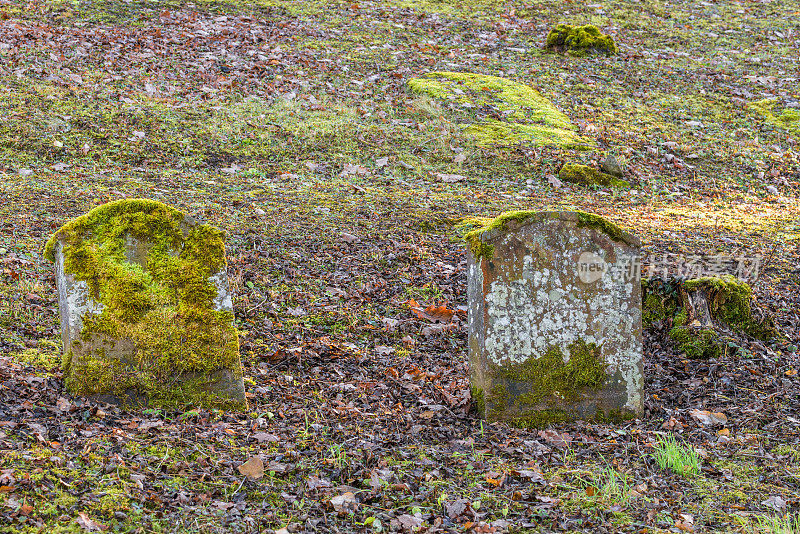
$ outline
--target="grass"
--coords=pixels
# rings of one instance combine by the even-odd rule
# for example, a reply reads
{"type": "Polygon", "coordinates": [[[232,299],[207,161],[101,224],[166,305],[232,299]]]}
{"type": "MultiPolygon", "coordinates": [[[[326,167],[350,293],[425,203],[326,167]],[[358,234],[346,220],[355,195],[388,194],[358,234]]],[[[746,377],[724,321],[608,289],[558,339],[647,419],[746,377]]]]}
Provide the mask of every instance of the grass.
{"type": "MultiPolygon", "coordinates": [[[[121,530],[216,532],[230,515],[212,503],[230,498],[268,506],[242,512],[262,529],[285,527],[306,513],[346,532],[362,528],[321,508],[327,500],[305,487],[309,474],[327,477],[335,488],[386,470],[380,493],[358,492],[370,500],[356,520],[372,531],[391,528],[391,510],[424,513],[429,526],[449,501],[480,499],[485,518],[537,523],[516,529],[608,530],[673,527],[676,509],[731,526],[741,508],[767,514],[761,502],[797,480],[798,447],[769,442],[779,459],[752,459],[767,444],[735,443],[744,456],[710,464],[734,476],[698,476],[700,461],[692,447],[707,439],[697,428],[658,440],[654,455],[662,468],[655,473],[624,437],[581,429],[591,442],[576,441],[570,453],[535,456],[547,484],[514,477],[540,437],[482,423],[450,403],[466,390],[465,342],[461,336],[425,339],[401,302],[464,304],[463,245],[448,241],[453,221],[515,210],[576,208],[604,215],[642,237],[649,255],[724,250],[751,254],[772,250],[779,283],[798,283],[792,253],[800,239],[796,113],[787,105],[799,95],[786,79],[795,71],[796,41],[774,35],[796,33],[797,1],[763,3],[630,1],[604,5],[556,0],[530,2],[408,0],[362,3],[273,0],[135,1],[56,2],[0,0],[0,13],[29,40],[0,51],[0,250],[0,348],[19,372],[47,378],[48,392],[61,396],[55,358],[61,343],[51,269],[37,254],[55,227],[103,202],[130,196],[162,200],[227,231],[229,268],[253,417],[190,410],[182,415],[149,410],[112,421],[84,409],[60,416],[48,439],[62,448],[47,450],[23,426],[30,421],[52,423],[53,411],[29,413],[56,401],[34,397],[21,411],[19,427],[0,425],[12,452],[0,456],[0,468],[35,482],[0,497],[36,505],[29,519],[14,523],[18,532],[77,531],[76,510],[121,530]],[[463,125],[502,119],[508,110],[494,98],[471,99],[479,108],[457,108],[450,99],[412,92],[407,82],[433,72],[474,72],[526,85],[551,102],[592,146],[584,151],[524,141],[504,146],[480,143],[463,125]],[[575,58],[541,51],[547,30],[558,23],[595,24],[621,46],[616,57],[575,58]],[[596,166],[609,152],[624,157],[635,194],[600,188],[556,187],[547,180],[567,162],[596,166]],[[109,486],[108,460],[118,454],[135,472],[149,475],[143,491],[124,476],[118,486],[134,495],[128,520],[118,521],[91,491],[109,486]],[[297,469],[239,487],[235,465],[250,455],[264,452],[297,469]],[[39,483],[51,455],[78,458],[89,445],[94,456],[39,483]],[[370,364],[369,353],[378,344],[398,348],[384,368],[370,364]],[[362,450],[349,439],[371,435],[394,444],[362,450]],[[402,377],[411,363],[441,377],[408,381],[402,377]],[[444,404],[458,416],[422,418],[432,404],[444,404]],[[773,169],[787,182],[776,196],[766,194],[773,169]],[[98,35],[110,41],[77,54],[75,44],[98,35]],[[159,419],[165,428],[137,431],[135,418],[159,419]],[[254,444],[256,430],[280,434],[280,442],[254,444]],[[191,518],[175,497],[187,492],[196,510],[191,518]],[[486,481],[489,470],[508,474],[499,488],[486,481]],[[466,175],[464,182],[442,183],[435,173],[466,175]],[[671,503],[647,523],[653,500],[671,503]],[[387,316],[405,321],[390,333],[380,320],[387,316]],[[327,388],[340,381],[359,385],[354,392],[327,388]],[[234,34],[242,46],[214,48],[234,34]],[[343,232],[359,236],[359,243],[342,243],[343,232]],[[465,438],[474,441],[456,456],[453,450],[465,438]],[[692,168],[665,161],[670,153],[692,168]],[[605,464],[606,449],[620,462],[605,464]],[[345,164],[364,169],[343,175],[345,164]],[[66,69],[84,81],[73,84],[66,69]],[[308,315],[289,314],[300,306],[308,315]]],[[[797,532],[797,520],[762,516],[775,532],[797,532]]],[[[646,435],[660,432],[660,420],[636,423],[646,435]]],[[[658,406],[681,402],[659,392],[658,406]]],[[[782,294],[767,275],[768,295],[782,294]]],[[[732,416],[732,440],[741,438],[732,416]]]]}
{"type": "Polygon", "coordinates": [[[701,461],[699,456],[692,446],[679,443],[675,436],[671,434],[660,438],[654,446],[655,451],[652,455],[661,469],[669,469],[680,475],[687,477],[700,474],[700,465],[701,461]]]}
{"type": "Polygon", "coordinates": [[[607,506],[617,505],[625,507],[633,496],[629,476],[620,472],[615,468],[606,463],[603,467],[598,469],[590,479],[578,478],[584,485],[586,496],[590,498],[593,502],[607,506]]]}

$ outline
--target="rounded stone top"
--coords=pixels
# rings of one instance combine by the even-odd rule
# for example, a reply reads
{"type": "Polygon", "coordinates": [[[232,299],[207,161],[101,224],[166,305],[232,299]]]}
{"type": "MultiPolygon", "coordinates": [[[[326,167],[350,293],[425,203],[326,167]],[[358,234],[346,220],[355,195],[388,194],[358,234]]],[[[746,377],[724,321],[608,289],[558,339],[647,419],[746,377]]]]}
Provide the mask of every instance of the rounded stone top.
{"type": "Polygon", "coordinates": [[[44,256],[52,262],[55,258],[55,246],[58,241],[69,241],[84,235],[90,235],[109,225],[119,225],[121,216],[125,216],[125,230],[151,234],[153,239],[165,238],[167,234],[174,239],[178,235],[182,234],[184,238],[188,235],[188,231],[199,224],[196,220],[180,211],[159,201],[147,199],[124,199],[103,204],[92,209],[85,214],[70,220],[51,236],[45,247],[44,256]]]}
{"type": "Polygon", "coordinates": [[[563,210],[565,211],[511,211],[503,213],[493,219],[484,221],[483,225],[468,232],[465,236],[465,240],[473,248],[480,244],[492,241],[504,233],[532,224],[548,220],[556,220],[575,223],[577,227],[591,228],[603,233],[613,240],[637,248],[641,246],[640,239],[601,216],[581,211],[563,210]]]}

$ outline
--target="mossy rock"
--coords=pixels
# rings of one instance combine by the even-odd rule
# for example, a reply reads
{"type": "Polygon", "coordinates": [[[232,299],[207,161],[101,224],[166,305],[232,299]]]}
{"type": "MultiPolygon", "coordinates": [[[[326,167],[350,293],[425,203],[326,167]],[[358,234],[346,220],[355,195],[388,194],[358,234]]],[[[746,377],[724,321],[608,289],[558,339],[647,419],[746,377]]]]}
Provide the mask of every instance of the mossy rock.
{"type": "Polygon", "coordinates": [[[585,165],[579,164],[564,164],[559,172],[559,178],[563,181],[587,186],[596,185],[606,187],[611,187],[621,189],[625,189],[631,187],[628,181],[618,179],[611,175],[585,165]]]}
{"type": "Polygon", "coordinates": [[[534,89],[524,84],[500,77],[470,73],[448,72],[434,72],[408,81],[409,88],[416,93],[427,95],[451,106],[462,124],[465,134],[474,139],[477,145],[484,147],[509,146],[524,144],[536,146],[552,145],[567,148],[588,148],[594,143],[578,135],[576,126],[551,102],[534,89]]]}
{"type": "Polygon", "coordinates": [[[617,47],[612,38],[602,32],[594,25],[577,26],[565,24],[559,24],[548,33],[546,40],[545,48],[550,50],[565,51],[577,56],[583,56],[594,53],[612,55],[617,53],[617,47]]]}
{"type": "Polygon", "coordinates": [[[70,393],[125,405],[145,405],[179,409],[195,406],[246,409],[237,331],[233,325],[232,307],[227,285],[225,250],[222,232],[212,226],[199,223],[175,209],[156,201],[140,199],[130,199],[104,204],[69,222],[54,234],[45,247],[45,256],[56,263],[64,356],[63,365],[65,383],[70,393]]]}

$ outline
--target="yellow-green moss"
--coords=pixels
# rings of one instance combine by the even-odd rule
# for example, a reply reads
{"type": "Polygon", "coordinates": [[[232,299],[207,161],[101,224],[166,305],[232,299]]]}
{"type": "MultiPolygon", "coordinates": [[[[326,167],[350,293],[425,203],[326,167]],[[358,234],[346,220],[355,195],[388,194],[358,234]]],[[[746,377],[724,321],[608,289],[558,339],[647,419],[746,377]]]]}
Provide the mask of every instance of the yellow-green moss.
{"type": "Polygon", "coordinates": [[[766,122],[784,129],[796,136],[800,137],[800,111],[786,108],[782,113],[776,115],[774,109],[777,104],[777,100],[773,99],[766,99],[748,104],[748,108],[756,112],[764,118],[766,122]]]}
{"type": "Polygon", "coordinates": [[[578,164],[564,164],[559,173],[559,177],[562,181],[585,185],[597,185],[622,189],[630,187],[630,183],[624,180],[618,179],[611,175],[602,172],[589,166],[578,164]]]}
{"type": "MultiPolygon", "coordinates": [[[[545,217],[549,212],[545,212],[530,210],[518,210],[503,213],[494,218],[479,218],[475,217],[462,220],[458,227],[464,232],[463,238],[473,255],[477,258],[484,258],[491,259],[495,247],[482,241],[483,235],[487,232],[494,230],[505,230],[510,221],[522,224],[528,220],[545,217]]],[[[615,241],[621,241],[625,239],[625,232],[617,225],[600,216],[576,210],[572,212],[578,217],[577,227],[582,228],[591,228],[601,231],[615,241]]]]}
{"type": "Polygon", "coordinates": [[[715,358],[722,355],[723,348],[719,336],[715,330],[706,328],[698,329],[678,325],[670,329],[669,335],[676,343],[678,349],[691,359],[700,359],[715,358]]]}
{"type": "Polygon", "coordinates": [[[436,72],[407,81],[411,90],[441,100],[452,101],[460,105],[466,104],[475,109],[492,108],[501,118],[491,118],[478,123],[468,124],[465,128],[465,133],[474,138],[478,146],[506,146],[529,142],[536,146],[553,145],[569,148],[584,148],[590,145],[590,141],[579,136],[569,118],[538,92],[529,86],[500,77],[470,73],[444,72],[436,72]]]}
{"type": "Polygon", "coordinates": [[[598,27],[591,25],[578,26],[563,24],[559,24],[548,33],[546,40],[545,48],[553,50],[566,50],[574,55],[581,56],[593,53],[601,53],[611,55],[618,53],[616,45],[611,37],[599,31],[598,27]]]}
{"type": "MultiPolygon", "coordinates": [[[[596,345],[579,340],[568,347],[570,356],[565,364],[562,351],[557,347],[551,347],[542,357],[530,359],[520,364],[504,367],[494,366],[491,373],[498,381],[493,385],[485,399],[485,404],[489,417],[502,420],[514,426],[526,428],[542,427],[552,423],[567,421],[576,418],[573,411],[556,407],[560,403],[568,404],[578,402],[585,392],[599,389],[605,386],[610,377],[607,370],[607,364],[596,345]],[[506,385],[507,380],[525,382],[526,392],[512,398],[506,385]]],[[[596,421],[617,422],[632,418],[635,414],[620,410],[599,410],[590,417],[596,421]]]]}
{"type": "Polygon", "coordinates": [[[679,351],[685,353],[688,358],[712,358],[722,355],[728,342],[732,341],[729,337],[721,336],[714,328],[696,328],[689,325],[686,309],[681,307],[680,291],[702,291],[708,299],[709,307],[713,319],[739,332],[767,341],[780,336],[771,319],[767,317],[757,321],[752,314],[752,291],[749,285],[729,275],[718,277],[708,277],[689,280],[685,282],[655,280],[643,283],[643,326],[650,327],[657,321],[672,320],[672,326],[668,334],[675,342],[679,351]]]}
{"type": "Polygon", "coordinates": [[[704,291],[708,297],[711,314],[716,318],[736,330],[741,331],[753,337],[766,341],[779,336],[772,320],[767,317],[760,321],[754,319],[752,312],[752,291],[749,285],[730,275],[726,275],[719,277],[711,277],[689,280],[684,284],[687,291],[698,290],[704,291]]]}
{"type": "Polygon", "coordinates": [[[641,280],[642,290],[642,322],[644,328],[649,328],[655,325],[656,322],[671,320],[675,317],[679,304],[677,290],[672,284],[668,284],[660,280],[656,279],[651,281],[645,280],[641,280]]]}
{"type": "Polygon", "coordinates": [[[518,402],[528,405],[536,405],[543,400],[552,396],[568,401],[577,401],[585,389],[596,389],[602,386],[608,377],[607,372],[607,364],[596,345],[579,341],[569,346],[569,360],[564,363],[564,356],[560,348],[552,347],[540,358],[531,358],[520,364],[496,369],[494,374],[505,379],[522,380],[530,387],[529,391],[517,397],[518,402]]]}
{"type": "Polygon", "coordinates": [[[482,417],[485,415],[485,405],[484,390],[480,388],[473,385],[470,385],[471,398],[479,415],[482,417]]]}
{"type": "Polygon", "coordinates": [[[191,405],[238,407],[241,403],[209,393],[205,387],[217,379],[215,373],[229,371],[236,379],[241,377],[238,340],[231,312],[215,310],[213,302],[218,290],[210,279],[226,265],[222,231],[211,226],[189,223],[181,212],[156,201],[133,199],[105,204],[66,224],[47,243],[44,254],[53,261],[56,242],[64,242],[64,271],[86,283],[93,299],[103,307],[101,313],[84,316],[81,339],[73,342],[92,347],[87,351],[65,347],[64,370],[66,385],[72,393],[82,395],[112,394],[121,398],[142,397],[152,406],[179,407],[191,405]],[[132,238],[148,244],[140,259],[146,262],[145,267],[126,259],[126,240],[132,238]],[[135,348],[133,356],[116,348],[113,339],[132,343],[135,348]]]}

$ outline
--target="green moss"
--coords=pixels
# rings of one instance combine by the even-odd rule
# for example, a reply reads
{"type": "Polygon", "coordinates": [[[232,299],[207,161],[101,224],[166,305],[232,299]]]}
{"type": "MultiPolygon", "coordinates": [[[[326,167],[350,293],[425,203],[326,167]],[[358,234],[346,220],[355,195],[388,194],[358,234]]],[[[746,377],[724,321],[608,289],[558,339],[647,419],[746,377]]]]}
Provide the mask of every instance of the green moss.
{"type": "Polygon", "coordinates": [[[578,26],[563,24],[559,24],[548,33],[546,40],[545,48],[553,50],[566,50],[574,55],[583,56],[592,53],[601,53],[611,55],[618,53],[616,45],[611,37],[599,31],[598,27],[591,25],[578,26]]]}
{"type": "Polygon", "coordinates": [[[576,211],[579,220],[578,227],[592,228],[600,231],[606,234],[614,241],[622,241],[624,238],[625,232],[617,225],[600,216],[593,214],[580,211],[576,211]]]}
{"type": "MultiPolygon", "coordinates": [[[[518,210],[503,213],[494,218],[479,218],[475,217],[463,219],[456,228],[463,232],[463,238],[473,255],[477,258],[491,259],[494,252],[494,246],[483,242],[483,237],[485,233],[495,230],[506,230],[510,221],[521,225],[530,220],[547,217],[552,212],[545,212],[529,210],[518,210]]],[[[626,233],[617,225],[600,216],[576,210],[568,213],[573,213],[578,217],[577,227],[582,228],[591,228],[601,231],[617,242],[625,239],[626,233]]]]}
{"type": "Polygon", "coordinates": [[[550,425],[569,421],[575,418],[573,415],[563,410],[550,408],[539,410],[523,416],[512,417],[504,420],[512,426],[519,428],[531,429],[538,428],[544,428],[550,425]]]}
{"type": "MultiPolygon", "coordinates": [[[[496,379],[485,398],[486,416],[491,419],[504,421],[514,426],[525,428],[540,428],[549,424],[574,420],[578,413],[568,405],[579,403],[588,391],[596,391],[606,386],[611,378],[608,373],[607,364],[596,345],[581,340],[568,346],[570,357],[566,363],[562,352],[558,347],[551,347],[543,356],[510,366],[493,366],[491,375],[496,379]],[[512,396],[508,386],[512,384],[523,384],[524,392],[512,396]]],[[[587,415],[590,419],[603,422],[618,423],[635,417],[634,413],[620,409],[599,409],[593,414],[587,415]]]]}
{"type": "Polygon", "coordinates": [[[207,390],[218,372],[231,371],[234,379],[242,377],[237,335],[231,312],[214,310],[214,300],[217,290],[210,278],[225,267],[223,233],[214,227],[189,223],[181,212],[156,201],[133,199],[105,204],[66,224],[47,243],[44,254],[53,261],[56,242],[64,242],[64,271],[87,284],[93,299],[103,307],[101,313],[84,316],[80,341],[89,351],[65,346],[64,371],[66,385],[73,394],[84,395],[112,394],[124,399],[142,397],[152,406],[177,407],[199,404],[208,407],[240,407],[241,403],[218,397],[207,390]],[[145,267],[128,260],[126,242],[131,238],[150,245],[135,259],[145,262],[145,267]],[[134,345],[134,351],[118,347],[115,340],[134,345]]]}
{"type": "Polygon", "coordinates": [[[563,181],[584,185],[597,185],[622,189],[631,187],[629,182],[615,178],[615,177],[585,165],[577,164],[565,164],[561,169],[559,173],[559,178],[563,181]]]}
{"type": "Polygon", "coordinates": [[[489,392],[485,397],[484,413],[490,418],[494,418],[503,413],[507,406],[510,398],[507,387],[501,383],[497,383],[492,386],[489,392]]]}
{"type": "Polygon", "coordinates": [[[479,414],[481,417],[485,416],[485,406],[484,389],[471,385],[470,386],[471,397],[479,414]]]}
{"type": "Polygon", "coordinates": [[[723,348],[718,335],[716,331],[712,329],[696,329],[689,327],[677,325],[673,327],[669,333],[670,337],[676,342],[677,348],[689,358],[694,359],[699,359],[716,358],[722,355],[723,348]]]}
{"type": "Polygon", "coordinates": [[[665,321],[674,317],[677,307],[675,300],[669,297],[663,296],[655,292],[650,291],[646,291],[643,298],[642,322],[644,328],[651,328],[656,322],[665,321]]]}
{"type": "Polygon", "coordinates": [[[688,280],[685,284],[686,291],[699,290],[704,291],[708,297],[710,309],[713,316],[734,329],[745,333],[756,338],[766,341],[780,336],[769,317],[759,321],[754,318],[752,312],[752,290],[748,284],[740,281],[731,275],[725,275],[720,277],[707,277],[698,279],[688,280]]]}
{"type": "Polygon", "coordinates": [[[469,73],[445,72],[435,72],[408,81],[408,86],[412,91],[457,104],[460,110],[467,106],[473,109],[493,108],[502,119],[490,118],[466,125],[464,132],[473,138],[478,146],[506,146],[528,143],[538,146],[553,145],[568,148],[583,148],[591,145],[590,141],[579,136],[569,118],[536,90],[526,85],[499,77],[469,73]]]}
{"type": "Polygon", "coordinates": [[[786,109],[780,114],[776,116],[774,109],[777,104],[777,100],[773,99],[766,99],[748,104],[748,108],[756,112],[764,118],[767,123],[777,126],[788,131],[794,135],[800,137],[800,112],[794,109],[786,109]]]}
{"type": "Polygon", "coordinates": [[[579,341],[569,346],[569,359],[565,364],[563,352],[557,347],[552,347],[540,358],[531,358],[520,364],[494,369],[495,375],[508,380],[523,380],[529,387],[529,391],[517,397],[517,401],[526,405],[535,406],[547,398],[554,397],[571,402],[577,401],[584,390],[600,388],[608,378],[607,365],[596,345],[579,341]]]}

